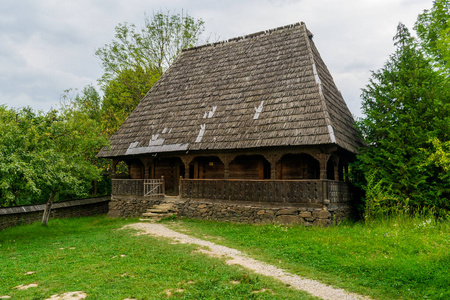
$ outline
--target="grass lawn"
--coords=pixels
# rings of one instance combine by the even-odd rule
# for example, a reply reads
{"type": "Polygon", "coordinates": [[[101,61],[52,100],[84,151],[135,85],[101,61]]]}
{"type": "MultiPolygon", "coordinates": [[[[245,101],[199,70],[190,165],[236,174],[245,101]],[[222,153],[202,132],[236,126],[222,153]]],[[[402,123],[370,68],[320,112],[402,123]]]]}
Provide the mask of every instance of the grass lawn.
{"type": "Polygon", "coordinates": [[[288,227],[272,225],[254,225],[223,223],[194,220],[176,221],[170,226],[188,228],[189,234],[244,251],[253,257],[284,268],[293,273],[322,281],[355,292],[368,295],[380,299],[450,299],[450,222],[438,223],[430,220],[401,218],[396,220],[380,221],[369,224],[360,223],[339,225],[335,227],[323,228],[288,227]]]}
{"type": "MultiPolygon", "coordinates": [[[[222,260],[197,253],[193,245],[171,244],[171,240],[162,240],[142,235],[138,237],[128,230],[117,230],[123,226],[138,220],[109,219],[102,217],[92,217],[55,220],[50,220],[48,227],[43,227],[39,223],[15,227],[0,231],[0,296],[8,295],[15,299],[45,299],[53,295],[67,292],[80,291],[87,293],[89,299],[123,299],[127,298],[148,299],[178,298],[189,299],[314,299],[305,293],[293,290],[280,283],[265,277],[252,274],[236,266],[228,266],[222,260]],[[16,285],[36,283],[38,287],[21,290],[13,289],[16,285]],[[27,276],[26,272],[35,272],[27,276]]],[[[210,226],[206,223],[188,223],[197,227],[210,226]]]]}

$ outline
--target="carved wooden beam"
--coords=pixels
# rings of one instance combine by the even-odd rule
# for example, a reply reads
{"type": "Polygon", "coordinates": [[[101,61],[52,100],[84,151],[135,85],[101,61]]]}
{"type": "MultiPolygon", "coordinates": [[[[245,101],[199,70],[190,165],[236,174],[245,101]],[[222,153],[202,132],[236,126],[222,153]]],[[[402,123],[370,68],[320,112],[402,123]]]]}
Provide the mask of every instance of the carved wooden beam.
{"type": "Polygon", "coordinates": [[[269,154],[263,154],[263,155],[265,158],[270,164],[270,169],[271,173],[270,175],[270,179],[275,180],[277,175],[277,167],[276,169],[277,164],[285,153],[271,153],[269,154]]]}
{"type": "Polygon", "coordinates": [[[329,154],[324,153],[320,153],[319,157],[320,169],[320,179],[327,179],[327,167],[328,159],[329,159],[331,155],[329,154]]]}
{"type": "Polygon", "coordinates": [[[191,155],[182,155],[184,156],[179,156],[179,157],[182,161],[185,167],[185,171],[184,178],[188,179],[189,177],[189,166],[191,162],[195,159],[195,156],[191,155]]]}
{"type": "Polygon", "coordinates": [[[235,154],[220,154],[216,156],[221,160],[221,161],[224,165],[224,178],[227,179],[229,178],[229,164],[235,159],[237,155],[235,154]]]}
{"type": "Polygon", "coordinates": [[[140,160],[144,166],[144,179],[148,179],[151,177],[150,170],[150,169],[154,162],[154,157],[139,157],[140,160]]]}

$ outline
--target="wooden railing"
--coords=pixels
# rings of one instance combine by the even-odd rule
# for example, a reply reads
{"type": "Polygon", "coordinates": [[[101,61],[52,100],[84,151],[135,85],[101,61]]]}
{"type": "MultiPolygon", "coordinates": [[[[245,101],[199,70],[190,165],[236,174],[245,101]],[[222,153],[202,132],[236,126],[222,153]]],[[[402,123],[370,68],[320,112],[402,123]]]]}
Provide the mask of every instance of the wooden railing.
{"type": "Polygon", "coordinates": [[[112,179],[112,195],[131,195],[151,197],[164,197],[164,178],[160,179],[112,179]]]}
{"type": "MultiPolygon", "coordinates": [[[[350,202],[352,195],[348,183],[330,180],[248,180],[204,179],[180,179],[180,192],[182,198],[239,201],[270,202],[301,203],[311,203],[322,204],[324,200],[328,200],[332,203],[339,203],[350,202]]],[[[112,195],[126,195],[149,196],[155,197],[164,196],[164,178],[160,179],[142,179],[138,180],[128,179],[112,179],[112,195]]]]}
{"type": "Polygon", "coordinates": [[[181,194],[182,198],[246,201],[265,202],[309,203],[323,204],[323,200],[328,199],[332,203],[336,203],[349,201],[351,197],[348,186],[345,182],[341,182],[328,180],[229,180],[221,179],[217,180],[199,179],[181,179],[181,194]]]}
{"type": "Polygon", "coordinates": [[[327,192],[326,199],[327,199],[332,203],[342,203],[349,202],[351,201],[353,196],[351,190],[350,185],[345,182],[329,180],[326,180],[327,192]]]}
{"type": "Polygon", "coordinates": [[[112,187],[111,191],[112,195],[136,195],[143,196],[144,194],[144,180],[142,179],[112,179],[112,187]]]}

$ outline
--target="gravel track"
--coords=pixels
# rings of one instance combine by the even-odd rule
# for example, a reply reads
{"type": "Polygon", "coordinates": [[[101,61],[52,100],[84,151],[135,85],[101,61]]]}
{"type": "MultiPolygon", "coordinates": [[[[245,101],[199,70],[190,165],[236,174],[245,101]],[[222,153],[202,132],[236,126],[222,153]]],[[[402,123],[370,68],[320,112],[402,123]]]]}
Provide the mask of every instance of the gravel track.
{"type": "Polygon", "coordinates": [[[224,258],[227,264],[237,264],[253,271],[258,274],[271,277],[291,286],[292,288],[305,291],[314,296],[324,299],[342,300],[365,299],[367,300],[372,298],[352,293],[339,288],[335,288],[317,281],[309,279],[287,272],[280,268],[251,258],[237,249],[233,249],[177,232],[168,228],[161,224],[149,223],[136,223],[127,225],[123,228],[133,228],[143,232],[140,234],[149,234],[158,237],[170,238],[181,243],[192,244],[210,248],[209,250],[201,249],[198,251],[214,257],[224,258]]]}

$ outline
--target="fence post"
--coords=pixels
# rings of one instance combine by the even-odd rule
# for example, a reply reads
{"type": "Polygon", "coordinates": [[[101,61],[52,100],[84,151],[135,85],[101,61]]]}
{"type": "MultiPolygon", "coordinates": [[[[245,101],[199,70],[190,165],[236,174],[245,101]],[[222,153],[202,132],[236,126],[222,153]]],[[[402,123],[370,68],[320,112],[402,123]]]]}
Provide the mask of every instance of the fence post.
{"type": "Polygon", "coordinates": [[[162,184],[162,193],[164,197],[165,195],[165,189],[164,176],[161,176],[162,184]]]}

